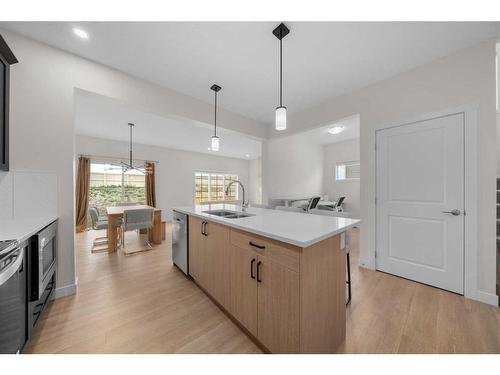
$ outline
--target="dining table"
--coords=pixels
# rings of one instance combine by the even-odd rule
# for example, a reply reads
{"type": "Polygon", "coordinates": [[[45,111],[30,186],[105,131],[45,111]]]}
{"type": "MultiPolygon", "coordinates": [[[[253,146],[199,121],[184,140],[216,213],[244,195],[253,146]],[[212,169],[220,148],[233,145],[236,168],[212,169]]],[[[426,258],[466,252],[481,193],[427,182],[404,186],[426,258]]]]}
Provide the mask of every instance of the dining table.
{"type": "Polygon", "coordinates": [[[162,240],[161,215],[161,209],[146,205],[133,205],[131,206],[115,206],[107,207],[106,209],[108,220],[107,238],[108,240],[108,253],[116,252],[118,247],[118,223],[121,218],[123,221],[124,210],[129,210],[150,208],[154,208],[153,225],[148,231],[148,237],[149,241],[155,244],[161,244],[162,240]]]}

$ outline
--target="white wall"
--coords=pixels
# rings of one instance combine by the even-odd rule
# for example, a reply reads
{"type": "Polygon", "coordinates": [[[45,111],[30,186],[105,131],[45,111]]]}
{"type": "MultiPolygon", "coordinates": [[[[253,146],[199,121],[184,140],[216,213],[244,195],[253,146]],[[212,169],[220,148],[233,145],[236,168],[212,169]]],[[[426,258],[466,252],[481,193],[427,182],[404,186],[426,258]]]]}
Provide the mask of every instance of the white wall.
{"type": "MultiPolygon", "coordinates": [[[[219,172],[237,174],[244,185],[248,187],[250,161],[241,159],[215,156],[199,153],[170,149],[161,147],[138,144],[134,144],[134,158],[142,160],[153,160],[159,162],[156,172],[157,176],[156,181],[157,207],[162,209],[162,218],[168,220],[172,218],[172,208],[176,206],[194,205],[194,172],[199,171],[219,172]]],[[[116,141],[85,136],[76,135],[76,154],[114,157],[118,158],[125,157],[129,146],[127,142],[116,141]]]]}
{"type": "Polygon", "coordinates": [[[500,177],[500,43],[496,43],[496,74],[497,96],[496,106],[497,112],[497,168],[497,177],[500,177]]]}
{"type": "Polygon", "coordinates": [[[324,160],[323,193],[328,195],[330,199],[335,199],[341,196],[345,196],[344,210],[352,214],[356,218],[360,218],[360,180],[356,180],[336,181],[335,176],[335,167],[337,163],[360,160],[360,156],[359,139],[356,139],[335,143],[323,146],[324,160]]]}
{"type": "Polygon", "coordinates": [[[497,300],[495,293],[495,232],[496,214],[495,210],[496,196],[495,190],[496,166],[495,59],[495,41],[492,40],[421,66],[406,73],[329,101],[319,106],[297,114],[291,115],[288,121],[290,133],[321,126],[354,114],[360,114],[361,203],[361,217],[360,262],[370,267],[375,267],[375,131],[390,125],[407,121],[425,114],[471,104],[477,104],[479,113],[477,138],[479,143],[477,171],[478,211],[477,277],[473,281],[475,293],[469,297],[493,303],[497,300]]]}
{"type": "MultiPolygon", "coordinates": [[[[177,115],[212,124],[213,109],[212,105],[138,79],[118,71],[34,41],[8,31],[0,30],[2,35],[20,62],[11,68],[10,124],[11,166],[12,171],[2,176],[20,172],[53,173],[57,180],[57,208],[59,219],[59,250],[57,284],[58,290],[74,290],[75,281],[74,252],[74,189],[73,185],[74,153],[74,90],[78,88],[120,100],[146,112],[162,115],[177,115]]],[[[268,133],[261,124],[230,112],[220,109],[219,114],[220,122],[227,128],[263,138],[268,133]]]]}
{"type": "Polygon", "coordinates": [[[262,158],[259,157],[250,161],[249,174],[249,198],[246,198],[252,203],[262,204],[262,158]]]}
{"type": "Polygon", "coordinates": [[[269,198],[286,197],[308,197],[322,194],[323,184],[323,146],[303,139],[300,135],[293,135],[280,138],[269,140],[263,143],[263,162],[262,171],[263,175],[262,190],[263,202],[267,203],[269,198]]]}

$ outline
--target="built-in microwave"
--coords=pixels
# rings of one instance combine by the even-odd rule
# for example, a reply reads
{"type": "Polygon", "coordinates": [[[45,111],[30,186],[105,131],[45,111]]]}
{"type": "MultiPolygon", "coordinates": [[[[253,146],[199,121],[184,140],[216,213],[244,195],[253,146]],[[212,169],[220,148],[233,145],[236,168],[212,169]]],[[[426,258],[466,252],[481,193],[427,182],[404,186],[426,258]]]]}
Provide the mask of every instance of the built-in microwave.
{"type": "Polygon", "coordinates": [[[30,263],[31,267],[30,274],[30,301],[39,301],[46,290],[48,285],[53,282],[53,276],[55,272],[57,259],[57,221],[55,221],[33,236],[32,241],[31,258],[30,263]]]}

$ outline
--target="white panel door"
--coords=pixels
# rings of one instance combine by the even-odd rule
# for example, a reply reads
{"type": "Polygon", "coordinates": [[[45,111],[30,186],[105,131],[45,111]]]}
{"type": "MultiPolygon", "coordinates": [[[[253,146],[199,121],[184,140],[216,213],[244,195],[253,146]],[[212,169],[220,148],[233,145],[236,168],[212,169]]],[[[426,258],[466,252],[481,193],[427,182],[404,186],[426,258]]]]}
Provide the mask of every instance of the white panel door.
{"type": "Polygon", "coordinates": [[[462,294],[464,289],[464,114],[460,113],[383,130],[377,132],[377,251],[376,265],[379,270],[462,294]]]}

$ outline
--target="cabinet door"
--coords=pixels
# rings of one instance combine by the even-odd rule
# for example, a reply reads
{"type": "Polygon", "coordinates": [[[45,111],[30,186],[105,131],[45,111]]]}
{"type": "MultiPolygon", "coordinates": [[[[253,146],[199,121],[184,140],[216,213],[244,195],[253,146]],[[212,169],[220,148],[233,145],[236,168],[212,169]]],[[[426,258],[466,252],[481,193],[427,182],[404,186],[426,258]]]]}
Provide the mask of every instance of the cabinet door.
{"type": "Polygon", "coordinates": [[[205,237],[202,233],[202,220],[190,215],[189,220],[189,273],[202,287],[205,281],[204,265],[206,261],[205,241],[205,237]]]}
{"type": "Polygon", "coordinates": [[[257,338],[273,353],[299,353],[299,274],[278,263],[271,261],[265,257],[259,256],[258,263],[258,327],[257,338]]]}
{"type": "Polygon", "coordinates": [[[256,274],[257,254],[253,251],[232,245],[230,250],[229,261],[229,284],[228,307],[231,314],[251,333],[257,337],[257,291],[256,274]]]}
{"type": "Polygon", "coordinates": [[[206,238],[206,270],[208,271],[206,276],[207,284],[206,289],[224,308],[226,305],[229,271],[227,266],[230,241],[229,235],[230,231],[227,227],[212,222],[208,222],[205,226],[206,238]]]}

